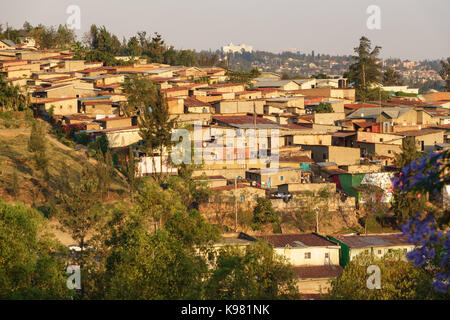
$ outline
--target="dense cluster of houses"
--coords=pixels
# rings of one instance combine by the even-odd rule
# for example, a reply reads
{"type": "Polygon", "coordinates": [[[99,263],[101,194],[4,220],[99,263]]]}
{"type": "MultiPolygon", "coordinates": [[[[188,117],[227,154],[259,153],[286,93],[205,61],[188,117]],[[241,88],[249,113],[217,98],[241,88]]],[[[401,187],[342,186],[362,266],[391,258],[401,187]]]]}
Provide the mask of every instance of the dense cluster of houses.
{"type": "MultiPolygon", "coordinates": [[[[355,89],[348,87],[347,79],[304,79],[282,80],[279,74],[264,72],[248,84],[230,82],[225,69],[214,67],[189,67],[150,63],[143,59],[138,59],[128,66],[105,66],[100,62],[88,62],[74,59],[70,50],[37,50],[24,45],[18,46],[8,40],[0,40],[0,71],[6,82],[19,86],[31,95],[31,103],[36,115],[47,115],[64,126],[76,128],[77,133],[85,132],[92,141],[105,134],[118,163],[127,157],[130,145],[137,150],[141,139],[136,116],[125,117],[123,106],[128,103],[122,85],[130,75],[141,75],[155,82],[167,99],[169,111],[172,117],[177,117],[179,126],[187,129],[195,146],[203,148],[213,145],[212,159],[221,161],[206,161],[202,167],[194,172],[194,176],[208,183],[212,190],[220,191],[242,203],[255,204],[259,197],[271,198],[275,208],[285,206],[289,195],[310,191],[315,192],[327,186],[338,195],[348,197],[347,208],[354,209],[361,201],[361,186],[365,184],[375,185],[383,190],[384,201],[390,201],[392,193],[391,180],[395,154],[400,152],[403,140],[407,138],[412,139],[418,151],[426,152],[447,149],[450,145],[450,92],[437,92],[409,97],[392,97],[389,102],[373,102],[359,103],[355,101],[355,89]],[[218,133],[232,130],[238,136],[249,133],[240,145],[233,146],[221,155],[218,133]],[[324,103],[329,104],[334,112],[323,113],[315,111],[324,103]],[[253,143],[250,138],[252,132],[258,132],[257,142],[253,143]]],[[[326,291],[328,280],[337,276],[344,265],[359,251],[370,250],[380,255],[394,247],[409,251],[413,246],[392,235],[357,236],[349,235],[326,237],[316,234],[276,235],[262,237],[293,263],[300,280],[299,286],[306,292],[314,293],[326,291]]],[[[147,175],[162,170],[176,175],[177,170],[166,163],[159,165],[169,154],[147,155],[136,152],[140,174],[147,175]]],[[[239,235],[226,241],[245,245],[256,239],[252,237],[239,235]]],[[[388,88],[394,92],[402,90],[398,88],[388,88]]]]}

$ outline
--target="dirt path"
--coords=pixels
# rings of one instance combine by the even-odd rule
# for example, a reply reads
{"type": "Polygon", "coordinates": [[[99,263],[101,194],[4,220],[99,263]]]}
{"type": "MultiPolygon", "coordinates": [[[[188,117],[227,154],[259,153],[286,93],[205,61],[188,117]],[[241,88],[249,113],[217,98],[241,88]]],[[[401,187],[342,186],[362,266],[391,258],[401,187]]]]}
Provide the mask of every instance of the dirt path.
{"type": "Polygon", "coordinates": [[[21,135],[30,135],[31,130],[28,128],[18,128],[16,129],[0,129],[0,136],[9,137],[15,137],[21,135]]]}

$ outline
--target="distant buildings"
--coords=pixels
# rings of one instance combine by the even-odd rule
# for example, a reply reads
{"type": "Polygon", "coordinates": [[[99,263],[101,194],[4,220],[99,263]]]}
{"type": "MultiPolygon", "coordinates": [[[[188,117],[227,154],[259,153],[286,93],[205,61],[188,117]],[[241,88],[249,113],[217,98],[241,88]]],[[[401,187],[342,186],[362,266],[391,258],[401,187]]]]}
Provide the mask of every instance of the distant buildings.
{"type": "Polygon", "coordinates": [[[253,51],[253,47],[245,44],[235,45],[232,44],[234,43],[230,43],[230,44],[226,46],[222,46],[221,50],[222,50],[223,53],[233,53],[240,52],[238,53],[245,52],[251,52],[253,51]]]}

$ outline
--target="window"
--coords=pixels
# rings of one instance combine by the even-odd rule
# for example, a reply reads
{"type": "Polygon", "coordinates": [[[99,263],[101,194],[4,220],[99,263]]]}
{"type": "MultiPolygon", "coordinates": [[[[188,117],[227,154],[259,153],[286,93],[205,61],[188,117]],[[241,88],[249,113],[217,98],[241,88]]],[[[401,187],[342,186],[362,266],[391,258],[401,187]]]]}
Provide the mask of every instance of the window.
{"type": "Polygon", "coordinates": [[[329,253],[325,253],[325,258],[328,259],[329,259],[329,253]]]}
{"type": "Polygon", "coordinates": [[[378,254],[381,255],[382,254],[382,250],[378,250],[378,254]]]}
{"type": "Polygon", "coordinates": [[[311,253],[310,252],[306,252],[305,255],[305,259],[311,259],[311,253]]]}
{"type": "Polygon", "coordinates": [[[383,138],[380,138],[380,142],[383,142],[383,138]]]}
{"type": "Polygon", "coordinates": [[[284,179],[284,177],[282,176],[280,176],[280,181],[283,181],[284,179]]]}
{"type": "Polygon", "coordinates": [[[391,253],[392,251],[392,249],[388,249],[388,252],[391,253]]]}

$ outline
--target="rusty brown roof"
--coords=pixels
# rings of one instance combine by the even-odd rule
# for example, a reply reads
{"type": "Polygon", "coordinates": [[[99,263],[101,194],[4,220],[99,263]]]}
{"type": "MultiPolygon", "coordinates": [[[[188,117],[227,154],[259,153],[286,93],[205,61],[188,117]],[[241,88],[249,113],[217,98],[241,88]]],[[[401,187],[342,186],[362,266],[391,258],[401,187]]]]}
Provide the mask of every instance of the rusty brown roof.
{"type": "Polygon", "coordinates": [[[337,245],[323,237],[313,233],[308,234],[290,234],[274,235],[270,235],[256,236],[256,238],[261,239],[267,242],[275,247],[284,247],[288,246],[293,247],[299,247],[322,246],[333,246],[337,245]]]}
{"type": "Polygon", "coordinates": [[[337,235],[332,237],[353,248],[374,247],[380,247],[402,245],[413,245],[407,241],[407,237],[402,235],[401,233],[397,233],[393,234],[385,234],[363,235],[337,235]]]}
{"type": "Polygon", "coordinates": [[[299,279],[320,279],[337,278],[342,272],[343,268],[338,265],[323,265],[319,266],[308,266],[292,267],[295,273],[299,279]]]}

